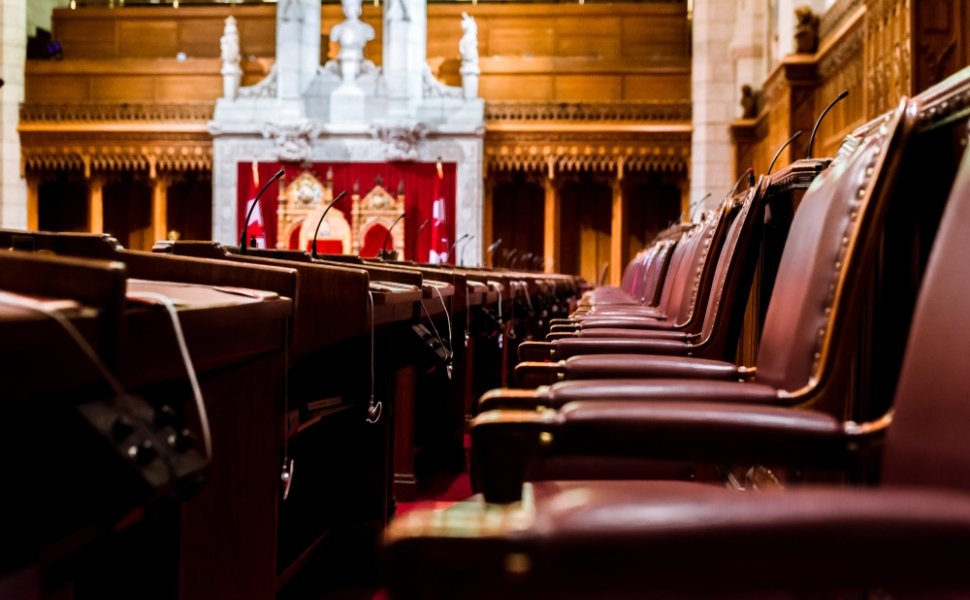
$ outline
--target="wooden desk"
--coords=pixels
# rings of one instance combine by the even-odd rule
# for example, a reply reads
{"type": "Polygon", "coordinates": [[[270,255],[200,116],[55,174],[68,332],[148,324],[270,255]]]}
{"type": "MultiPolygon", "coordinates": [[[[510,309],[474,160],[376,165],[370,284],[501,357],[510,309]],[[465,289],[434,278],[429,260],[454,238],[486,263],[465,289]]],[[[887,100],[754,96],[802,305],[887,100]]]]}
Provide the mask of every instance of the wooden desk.
{"type": "MultiPolygon", "coordinates": [[[[297,281],[296,270],[244,265],[124,251],[106,237],[0,231],[0,246],[15,246],[110,259],[125,266],[129,277],[148,281],[127,281],[130,296],[152,290],[182,301],[178,305],[180,321],[197,371],[211,426],[213,455],[206,483],[198,493],[184,504],[171,530],[178,535],[170,550],[179,559],[176,591],[157,592],[161,597],[200,598],[227,597],[272,597],[276,592],[276,526],[284,427],[285,351],[297,281]],[[273,293],[227,293],[224,288],[248,286],[273,293]]],[[[154,405],[182,401],[189,396],[183,364],[168,315],[156,307],[137,302],[124,310],[117,372],[126,388],[154,405]]],[[[140,572],[133,563],[121,571],[140,572]]],[[[136,596],[149,597],[154,593],[137,590],[136,596]]],[[[137,563],[138,555],[127,559],[137,563]]]]}

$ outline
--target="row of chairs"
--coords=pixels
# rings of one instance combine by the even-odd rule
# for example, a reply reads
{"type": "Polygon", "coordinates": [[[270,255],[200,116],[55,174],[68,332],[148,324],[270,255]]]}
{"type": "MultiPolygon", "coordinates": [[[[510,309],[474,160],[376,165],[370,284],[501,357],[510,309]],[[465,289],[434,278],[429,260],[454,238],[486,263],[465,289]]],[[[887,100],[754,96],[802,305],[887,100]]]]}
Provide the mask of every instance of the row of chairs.
{"type": "Polygon", "coordinates": [[[416,511],[390,524],[385,546],[391,595],[400,598],[589,597],[689,596],[717,593],[775,597],[814,591],[853,595],[960,592],[970,591],[966,546],[970,538],[970,446],[970,383],[966,371],[970,279],[962,245],[970,227],[970,73],[967,69],[854,132],[833,161],[812,161],[760,179],[691,228],[645,251],[621,288],[595,290],[584,298],[582,311],[555,323],[549,341],[521,345],[517,389],[497,389],[482,397],[472,428],[473,478],[481,496],[442,511],[416,511]],[[805,172],[815,177],[790,220],[768,231],[784,208],[775,201],[805,172]],[[741,322],[760,330],[755,364],[737,363],[741,322]],[[784,252],[772,257],[770,235],[784,236],[784,252]],[[649,280],[662,289],[651,306],[649,280]],[[756,300],[771,297],[763,309],[756,300]]]}

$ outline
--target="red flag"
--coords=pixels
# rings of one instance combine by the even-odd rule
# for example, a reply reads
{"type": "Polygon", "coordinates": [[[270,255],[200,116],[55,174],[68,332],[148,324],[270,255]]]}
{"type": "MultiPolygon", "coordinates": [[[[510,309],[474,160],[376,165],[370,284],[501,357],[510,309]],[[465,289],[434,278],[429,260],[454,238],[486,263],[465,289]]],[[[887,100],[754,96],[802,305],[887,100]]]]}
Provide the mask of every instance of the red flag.
{"type": "Polygon", "coordinates": [[[433,264],[443,264],[448,262],[449,246],[447,219],[445,208],[445,201],[440,192],[440,184],[443,178],[443,169],[440,161],[436,164],[437,172],[434,182],[431,227],[431,248],[429,254],[429,262],[433,264]]]}
{"type": "MultiPolygon", "coordinates": [[[[253,211],[248,223],[247,232],[247,245],[251,247],[266,248],[266,242],[263,219],[261,212],[261,206],[257,205],[253,211]],[[255,246],[251,241],[255,239],[255,246]]],[[[246,211],[248,215],[253,204],[257,200],[251,200],[247,202],[246,211]]]]}

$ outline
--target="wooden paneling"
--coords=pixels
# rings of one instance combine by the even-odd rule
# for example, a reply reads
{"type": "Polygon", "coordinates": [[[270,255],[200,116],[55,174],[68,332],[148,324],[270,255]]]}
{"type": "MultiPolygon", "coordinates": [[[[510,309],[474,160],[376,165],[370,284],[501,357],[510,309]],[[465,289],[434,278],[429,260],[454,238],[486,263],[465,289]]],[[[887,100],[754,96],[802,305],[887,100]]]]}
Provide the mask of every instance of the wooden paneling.
{"type": "MultiPolygon", "coordinates": [[[[690,97],[689,38],[685,8],[676,4],[630,3],[603,5],[527,4],[452,5],[434,4],[428,7],[428,58],[442,80],[451,85],[460,85],[458,45],[462,10],[471,13],[478,22],[481,63],[480,94],[487,100],[612,101],[682,100],[690,97]]],[[[63,101],[186,101],[215,100],[221,93],[219,42],[225,19],[231,13],[237,20],[244,65],[243,86],[258,83],[271,66],[275,52],[275,7],[257,6],[168,8],[164,7],[57,9],[54,13],[55,37],[63,42],[65,59],[56,63],[28,64],[27,101],[40,101],[45,97],[63,101]],[[116,76],[130,77],[131,87],[127,91],[117,82],[116,76]],[[185,53],[187,62],[175,62],[176,54],[185,53]],[[155,77],[151,84],[143,77],[155,77]]],[[[381,64],[382,8],[365,2],[362,18],[375,28],[375,39],[366,46],[366,58],[381,64]]],[[[329,45],[329,30],[343,18],[340,5],[322,6],[321,62],[336,55],[337,45],[329,45]]]]}
{"type": "Polygon", "coordinates": [[[77,102],[82,102],[90,99],[89,90],[89,79],[84,75],[61,74],[54,76],[31,76],[28,69],[25,90],[25,103],[77,102]]]}
{"type": "Polygon", "coordinates": [[[224,89],[221,75],[200,75],[198,76],[189,76],[177,79],[173,78],[157,79],[154,86],[153,100],[161,102],[175,102],[198,101],[219,97],[224,89]]]}
{"type": "Polygon", "coordinates": [[[970,63],[970,0],[921,0],[914,3],[913,45],[915,58],[914,63],[914,83],[916,91],[922,91],[941,81],[970,63]]]}
{"type": "Polygon", "coordinates": [[[624,85],[621,100],[641,101],[654,100],[660,101],[689,99],[691,95],[690,84],[690,71],[686,69],[679,72],[667,72],[636,74],[629,74],[624,76],[624,85]]]}
{"type": "Polygon", "coordinates": [[[215,58],[220,54],[219,38],[222,33],[225,18],[231,14],[236,18],[241,36],[241,49],[243,56],[272,56],[275,48],[275,6],[239,6],[187,7],[176,10],[169,7],[84,8],[79,10],[55,9],[53,13],[53,35],[62,43],[65,59],[84,58],[174,57],[177,52],[184,52],[190,57],[215,58]]]}
{"type": "MultiPolygon", "coordinates": [[[[159,20],[118,21],[116,28],[118,55],[124,57],[174,57],[181,49],[178,40],[179,23],[173,20],[160,21],[159,20]]],[[[219,40],[217,35],[210,43],[219,40]]]]}
{"type": "Polygon", "coordinates": [[[871,118],[893,108],[903,95],[913,95],[912,29],[911,25],[912,9],[911,0],[866,0],[864,53],[867,114],[871,118]]]}
{"type": "MultiPolygon", "coordinates": [[[[181,62],[174,59],[145,58],[104,61],[98,60],[27,61],[25,103],[77,102],[190,102],[213,101],[222,94],[222,79],[219,59],[191,59],[181,62]]],[[[251,84],[263,79],[268,71],[269,63],[243,62],[245,84],[251,84]]]]}
{"type": "Polygon", "coordinates": [[[481,78],[479,91],[481,96],[487,99],[500,98],[504,100],[542,100],[551,99],[554,95],[554,77],[547,75],[494,75],[481,78]]]}
{"type": "Polygon", "coordinates": [[[831,156],[836,152],[843,138],[866,121],[866,93],[863,74],[865,67],[861,47],[863,43],[863,19],[859,18],[849,24],[843,33],[820,53],[818,66],[819,84],[816,91],[816,106],[821,110],[837,97],[843,90],[849,90],[849,96],[832,109],[820,126],[815,144],[815,155],[820,156],[831,156]]]}
{"type": "Polygon", "coordinates": [[[556,77],[554,83],[554,99],[558,100],[575,102],[602,101],[614,100],[622,96],[622,79],[615,75],[574,75],[556,77]]]}
{"type": "Polygon", "coordinates": [[[96,84],[91,87],[91,100],[103,102],[138,101],[146,102],[153,100],[154,77],[147,75],[135,76],[129,75],[106,75],[98,78],[96,84]]]}
{"type": "MultiPolygon", "coordinates": [[[[748,132],[738,135],[737,157],[752,157],[756,171],[765,167],[778,146],[800,128],[804,134],[779,160],[776,169],[804,156],[813,124],[819,112],[845,89],[850,95],[832,110],[820,126],[815,143],[814,156],[829,156],[835,153],[844,137],[862,124],[895,106],[901,98],[919,92],[921,87],[959,67],[943,65],[943,53],[950,52],[959,55],[961,40],[966,38],[967,23],[963,18],[968,0],[945,2],[902,0],[840,0],[823,19],[823,37],[816,55],[795,55],[787,57],[768,76],[763,87],[760,113],[755,123],[746,125],[748,132]],[[943,71],[919,70],[935,56],[938,61],[933,65],[943,71]],[[950,35],[945,43],[935,34],[950,35]],[[948,19],[955,19],[952,27],[942,24],[948,19]]],[[[749,165],[737,164],[738,173],[749,165]]]]}

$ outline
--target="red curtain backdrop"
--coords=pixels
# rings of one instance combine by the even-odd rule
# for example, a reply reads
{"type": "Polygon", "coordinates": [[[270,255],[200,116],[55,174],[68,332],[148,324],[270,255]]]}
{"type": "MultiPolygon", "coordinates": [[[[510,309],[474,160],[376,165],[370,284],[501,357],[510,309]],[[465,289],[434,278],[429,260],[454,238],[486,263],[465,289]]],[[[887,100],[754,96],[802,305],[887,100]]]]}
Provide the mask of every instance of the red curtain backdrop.
{"type": "Polygon", "coordinates": [[[384,246],[384,250],[393,250],[393,245],[391,240],[387,235],[387,228],[378,223],[373,225],[364,232],[364,236],[359,253],[361,257],[368,258],[376,257],[381,249],[382,243],[387,242],[384,246]]]}
{"type": "MultiPolygon", "coordinates": [[[[387,163],[340,163],[316,162],[308,167],[316,178],[325,183],[328,169],[333,169],[334,195],[346,189],[347,195],[335,207],[343,212],[350,223],[352,215],[352,197],[354,183],[359,181],[359,192],[362,197],[374,187],[378,177],[383,178],[382,186],[395,196],[399,185],[403,181],[405,200],[405,255],[402,259],[411,259],[411,245],[422,222],[431,218],[437,172],[436,163],[397,162],[387,163]]],[[[240,232],[244,222],[246,204],[256,193],[260,185],[266,182],[282,167],[285,171],[285,182],[290,183],[305,169],[300,163],[257,162],[259,184],[254,181],[252,162],[240,162],[237,166],[237,221],[240,232]]],[[[443,163],[443,177],[440,183],[440,194],[445,200],[449,243],[453,243],[455,227],[456,163],[443,163]]],[[[265,228],[267,247],[275,249],[277,241],[277,212],[279,189],[275,183],[264,194],[260,202],[265,228]]],[[[420,231],[415,243],[416,261],[427,262],[431,242],[431,229],[429,224],[420,231]]]]}

